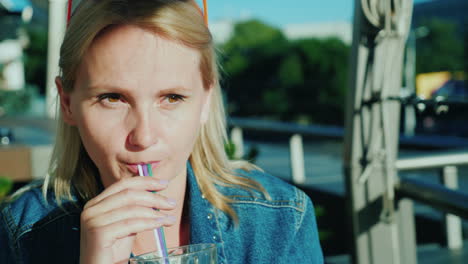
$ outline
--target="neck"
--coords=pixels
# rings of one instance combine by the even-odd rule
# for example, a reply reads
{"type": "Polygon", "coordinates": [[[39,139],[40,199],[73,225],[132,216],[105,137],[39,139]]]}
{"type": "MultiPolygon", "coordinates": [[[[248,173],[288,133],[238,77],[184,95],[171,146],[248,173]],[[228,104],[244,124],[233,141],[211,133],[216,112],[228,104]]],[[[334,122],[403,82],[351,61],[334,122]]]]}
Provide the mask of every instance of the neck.
{"type": "Polygon", "coordinates": [[[182,173],[178,175],[170,181],[167,188],[162,191],[158,192],[160,194],[168,198],[171,198],[177,201],[177,205],[175,209],[171,211],[171,214],[173,214],[176,216],[180,216],[182,213],[185,197],[186,188],[187,180],[187,173],[185,168],[182,173]]]}
{"type": "Polygon", "coordinates": [[[185,168],[182,173],[175,178],[170,182],[168,187],[163,191],[161,191],[161,195],[171,198],[177,201],[176,208],[169,213],[176,217],[176,221],[173,226],[164,228],[164,232],[166,237],[167,247],[176,247],[182,245],[187,244],[189,236],[187,232],[188,223],[187,218],[184,214],[184,207],[186,194],[187,176],[187,171],[185,168]]]}

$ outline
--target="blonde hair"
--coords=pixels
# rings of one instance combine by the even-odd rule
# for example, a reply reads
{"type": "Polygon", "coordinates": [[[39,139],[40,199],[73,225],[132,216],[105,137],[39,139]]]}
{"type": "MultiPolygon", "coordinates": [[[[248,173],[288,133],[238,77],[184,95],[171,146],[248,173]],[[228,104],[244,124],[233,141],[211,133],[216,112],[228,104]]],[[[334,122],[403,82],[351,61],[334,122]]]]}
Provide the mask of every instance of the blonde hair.
{"type": "MultiPolygon", "coordinates": [[[[73,90],[78,67],[85,53],[97,35],[110,26],[125,24],[135,25],[160,36],[198,50],[201,54],[200,69],[205,89],[213,89],[209,117],[206,123],[202,127],[191,155],[189,159],[201,191],[207,200],[216,207],[229,215],[237,224],[238,220],[236,213],[229,204],[233,201],[218,191],[215,185],[238,187],[251,191],[256,190],[261,192],[269,199],[267,192],[259,183],[251,179],[237,175],[236,170],[241,169],[246,170],[257,169],[254,165],[244,161],[231,162],[225,152],[224,145],[227,141],[225,115],[219,83],[219,74],[215,50],[211,34],[205,24],[202,16],[195,6],[193,0],[184,1],[152,0],[145,1],[125,0],[84,0],[79,5],[69,24],[60,52],[60,65],[63,90],[68,93],[73,90]]],[[[72,187],[79,197],[86,201],[98,195],[99,172],[83,147],[77,128],[67,125],[59,114],[57,130],[57,139],[51,161],[49,172],[44,183],[43,189],[44,197],[51,188],[59,203],[64,199],[72,199],[72,187]]]]}

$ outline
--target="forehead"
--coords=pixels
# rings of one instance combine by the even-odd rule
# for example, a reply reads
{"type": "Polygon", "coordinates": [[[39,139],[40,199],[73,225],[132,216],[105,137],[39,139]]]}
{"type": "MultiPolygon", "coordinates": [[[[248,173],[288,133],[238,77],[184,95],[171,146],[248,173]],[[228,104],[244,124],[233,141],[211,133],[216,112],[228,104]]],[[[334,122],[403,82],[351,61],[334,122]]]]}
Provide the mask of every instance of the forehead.
{"type": "Polygon", "coordinates": [[[120,25],[107,28],[96,37],[85,54],[78,73],[78,79],[86,79],[87,82],[92,84],[111,81],[130,82],[129,85],[135,85],[135,81],[141,84],[145,82],[163,84],[171,86],[171,82],[179,82],[173,85],[180,85],[180,82],[194,82],[201,78],[199,69],[200,61],[200,55],[198,51],[171,40],[162,37],[155,33],[136,26],[128,25],[120,25]]]}

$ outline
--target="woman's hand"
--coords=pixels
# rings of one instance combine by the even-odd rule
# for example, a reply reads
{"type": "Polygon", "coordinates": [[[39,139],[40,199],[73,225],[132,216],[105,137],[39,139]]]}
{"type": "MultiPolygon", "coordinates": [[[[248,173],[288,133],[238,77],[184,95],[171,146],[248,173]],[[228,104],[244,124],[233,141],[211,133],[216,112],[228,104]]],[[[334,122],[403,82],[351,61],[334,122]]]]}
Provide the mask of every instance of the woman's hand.
{"type": "Polygon", "coordinates": [[[136,234],[140,232],[150,230],[164,226],[169,226],[175,222],[175,218],[164,213],[164,212],[175,208],[175,203],[160,195],[149,192],[152,191],[161,191],[167,187],[167,183],[150,177],[134,177],[123,179],[111,185],[100,194],[91,200],[87,202],[81,215],[80,264],[105,264],[118,263],[124,261],[128,261],[136,234]],[[159,209],[163,211],[158,211],[154,209],[159,209]]]}

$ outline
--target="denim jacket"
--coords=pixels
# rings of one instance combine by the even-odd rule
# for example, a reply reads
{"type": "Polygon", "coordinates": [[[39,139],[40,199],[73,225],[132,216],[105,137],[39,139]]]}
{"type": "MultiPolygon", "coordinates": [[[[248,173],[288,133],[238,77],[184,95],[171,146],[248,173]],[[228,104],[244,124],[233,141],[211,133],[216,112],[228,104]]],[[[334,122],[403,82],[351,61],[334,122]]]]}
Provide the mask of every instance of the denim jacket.
{"type": "MultiPolygon", "coordinates": [[[[243,176],[252,178],[262,184],[271,196],[271,200],[264,198],[260,192],[251,192],[236,188],[226,187],[219,187],[219,190],[234,201],[231,205],[238,215],[240,221],[238,226],[234,225],[230,218],[223,212],[213,206],[204,198],[199,189],[190,164],[187,171],[190,226],[190,243],[217,243],[218,264],[298,263],[302,264],[311,263],[323,263],[322,251],[319,242],[314,210],[311,200],[303,192],[279,179],[259,171],[243,172],[243,176]]],[[[0,220],[0,263],[79,263],[80,218],[83,203],[77,200],[64,203],[60,209],[51,197],[47,204],[41,194],[40,184],[32,184],[29,190],[13,201],[1,207],[0,220]]]]}

